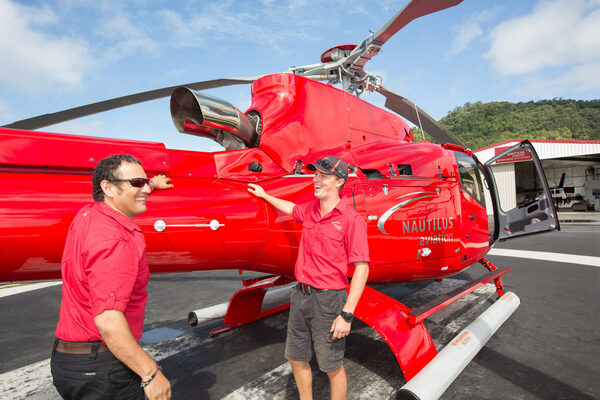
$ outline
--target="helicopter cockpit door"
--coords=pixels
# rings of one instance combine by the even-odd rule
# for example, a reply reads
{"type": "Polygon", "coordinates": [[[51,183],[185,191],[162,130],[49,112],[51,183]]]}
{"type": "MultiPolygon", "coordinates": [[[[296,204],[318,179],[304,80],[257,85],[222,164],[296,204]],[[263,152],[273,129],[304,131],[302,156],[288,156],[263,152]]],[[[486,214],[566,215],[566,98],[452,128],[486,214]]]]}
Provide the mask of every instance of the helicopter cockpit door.
{"type": "Polygon", "coordinates": [[[524,235],[560,229],[558,218],[549,187],[539,158],[531,142],[526,140],[499,153],[485,163],[485,168],[494,180],[493,185],[495,189],[490,191],[496,198],[494,210],[499,226],[498,240],[503,240],[524,235]]]}

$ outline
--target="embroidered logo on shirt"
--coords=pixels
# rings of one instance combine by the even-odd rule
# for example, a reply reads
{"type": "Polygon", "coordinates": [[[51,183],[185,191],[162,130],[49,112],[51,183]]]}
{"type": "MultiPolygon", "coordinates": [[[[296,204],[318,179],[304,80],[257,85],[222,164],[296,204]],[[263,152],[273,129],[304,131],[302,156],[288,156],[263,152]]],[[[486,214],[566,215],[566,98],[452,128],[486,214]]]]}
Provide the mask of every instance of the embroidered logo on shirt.
{"type": "Polygon", "coordinates": [[[335,221],[333,222],[332,223],[332,224],[336,229],[341,231],[342,229],[342,227],[339,222],[335,221]]]}

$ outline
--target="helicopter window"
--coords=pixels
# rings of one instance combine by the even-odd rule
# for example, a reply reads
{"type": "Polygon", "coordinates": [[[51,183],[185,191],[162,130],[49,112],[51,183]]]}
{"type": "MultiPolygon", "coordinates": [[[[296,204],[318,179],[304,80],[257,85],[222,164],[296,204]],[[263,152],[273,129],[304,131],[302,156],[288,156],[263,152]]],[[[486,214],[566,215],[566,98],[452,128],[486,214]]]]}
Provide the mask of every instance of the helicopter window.
{"type": "Polygon", "coordinates": [[[460,178],[462,188],[474,198],[478,202],[485,206],[484,191],[480,173],[476,163],[474,159],[461,152],[455,152],[460,178]]]}
{"type": "Polygon", "coordinates": [[[368,179],[382,179],[385,177],[379,170],[375,169],[361,169],[361,170],[367,178],[368,179]]]}
{"type": "Polygon", "coordinates": [[[398,164],[398,171],[400,176],[411,176],[413,175],[412,170],[412,168],[410,164],[398,164]]]}
{"type": "Polygon", "coordinates": [[[516,202],[519,207],[523,207],[529,205],[540,197],[543,193],[543,186],[537,173],[534,163],[531,161],[526,161],[522,162],[514,163],[516,190],[516,202]]]}

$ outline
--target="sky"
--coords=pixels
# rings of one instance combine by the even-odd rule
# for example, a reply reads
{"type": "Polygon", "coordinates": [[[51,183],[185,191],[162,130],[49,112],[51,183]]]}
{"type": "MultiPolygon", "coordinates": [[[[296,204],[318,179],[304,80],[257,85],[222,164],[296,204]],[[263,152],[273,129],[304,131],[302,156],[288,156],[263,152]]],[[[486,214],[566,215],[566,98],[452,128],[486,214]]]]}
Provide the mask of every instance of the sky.
{"type": "MultiPolygon", "coordinates": [[[[287,71],[289,67],[318,63],[323,51],[340,44],[360,43],[371,31],[375,32],[403,7],[408,1],[374,0],[341,0],[333,3],[304,0],[184,0],[176,2],[165,0],[62,0],[30,1],[0,0],[0,125],[39,115],[138,92],[192,82],[228,77],[253,76],[287,71]]],[[[380,53],[365,65],[365,70],[382,77],[385,86],[412,101],[438,120],[465,103],[497,101],[516,102],[556,98],[589,100],[600,98],[600,0],[465,0],[457,6],[413,20],[387,42],[380,53]]],[[[168,148],[215,151],[221,148],[210,140],[179,133],[170,118],[169,99],[165,98],[43,128],[43,131],[163,142],[168,148]]],[[[208,90],[207,94],[223,98],[244,112],[251,104],[250,85],[208,90]]],[[[367,93],[362,99],[382,107],[385,99],[377,93],[367,93]]]]}

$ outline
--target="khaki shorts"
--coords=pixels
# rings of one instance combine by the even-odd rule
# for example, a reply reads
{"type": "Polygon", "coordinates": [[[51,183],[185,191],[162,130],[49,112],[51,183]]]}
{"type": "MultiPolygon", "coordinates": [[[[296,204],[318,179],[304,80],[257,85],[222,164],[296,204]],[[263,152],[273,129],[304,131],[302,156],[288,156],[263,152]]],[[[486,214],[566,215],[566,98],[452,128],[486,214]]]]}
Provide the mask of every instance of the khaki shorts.
{"type": "Polygon", "coordinates": [[[343,364],[345,344],[345,338],[332,340],[331,326],[342,310],[347,298],[346,289],[336,290],[329,290],[307,294],[303,294],[298,285],[291,292],[291,303],[289,317],[285,352],[285,356],[288,360],[303,361],[309,362],[315,353],[320,370],[327,373],[339,369],[343,364]]]}

